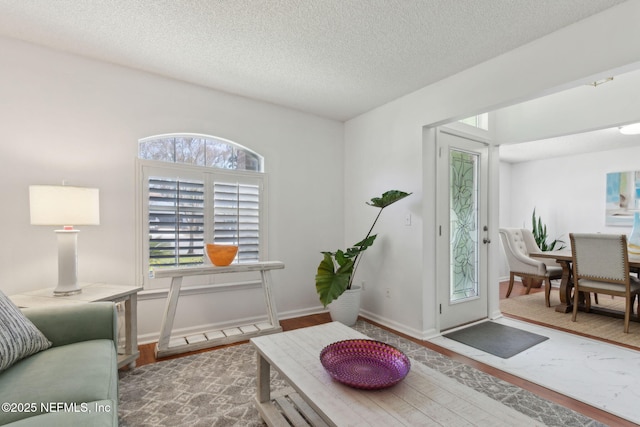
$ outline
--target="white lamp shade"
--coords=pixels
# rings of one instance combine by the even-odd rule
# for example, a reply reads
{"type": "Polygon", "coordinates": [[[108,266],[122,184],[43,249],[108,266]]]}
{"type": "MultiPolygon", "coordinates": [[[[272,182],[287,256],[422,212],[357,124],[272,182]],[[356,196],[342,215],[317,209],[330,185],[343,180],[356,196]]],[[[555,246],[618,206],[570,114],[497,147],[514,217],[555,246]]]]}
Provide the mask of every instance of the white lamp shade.
{"type": "Polygon", "coordinates": [[[623,126],[619,129],[620,133],[624,134],[625,135],[635,135],[640,134],[640,123],[635,123],[629,125],[623,126]]]}
{"type": "Polygon", "coordinates": [[[99,189],[68,186],[33,185],[29,187],[30,199],[30,216],[32,225],[99,225],[100,221],[99,208],[99,189]]]}

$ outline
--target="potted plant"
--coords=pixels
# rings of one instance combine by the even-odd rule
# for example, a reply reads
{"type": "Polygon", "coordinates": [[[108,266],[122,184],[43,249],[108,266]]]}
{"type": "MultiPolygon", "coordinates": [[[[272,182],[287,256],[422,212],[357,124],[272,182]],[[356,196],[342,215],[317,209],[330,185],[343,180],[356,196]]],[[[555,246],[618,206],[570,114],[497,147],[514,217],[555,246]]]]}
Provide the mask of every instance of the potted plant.
{"type": "Polygon", "coordinates": [[[536,213],[534,208],[532,216],[532,230],[536,243],[542,252],[556,250],[560,250],[565,248],[565,242],[561,240],[557,239],[550,242],[547,242],[548,237],[546,225],[542,223],[541,217],[536,218],[536,213]],[[555,248],[557,244],[559,247],[555,248]]]}
{"type": "Polygon", "coordinates": [[[380,209],[369,231],[364,239],[345,250],[338,250],[334,252],[323,252],[323,258],[318,267],[315,279],[317,292],[320,300],[324,307],[328,306],[333,320],[341,321],[349,326],[355,324],[360,306],[360,287],[353,285],[354,276],[362,253],[373,244],[377,236],[371,234],[376,223],[384,208],[412,194],[396,190],[391,190],[384,193],[379,197],[372,198],[369,205],[380,209]],[[337,298],[346,293],[352,298],[337,298]],[[342,311],[349,311],[343,315],[342,311]]]}
{"type": "MultiPolygon", "coordinates": [[[[548,242],[547,226],[542,222],[541,217],[536,217],[535,207],[532,216],[532,232],[536,243],[542,252],[565,249],[564,241],[558,239],[548,242]]],[[[542,280],[529,279],[528,280],[532,281],[531,288],[540,288],[542,285],[542,280]]],[[[526,287],[527,283],[522,282],[526,287]]]]}

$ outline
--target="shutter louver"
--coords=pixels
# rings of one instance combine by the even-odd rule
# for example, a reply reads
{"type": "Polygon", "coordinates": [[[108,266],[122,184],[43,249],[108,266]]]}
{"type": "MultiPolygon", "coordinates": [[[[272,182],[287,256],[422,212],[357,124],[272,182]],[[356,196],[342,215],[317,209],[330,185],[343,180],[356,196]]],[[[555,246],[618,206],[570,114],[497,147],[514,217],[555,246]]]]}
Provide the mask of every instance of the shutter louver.
{"type": "Polygon", "coordinates": [[[214,182],[214,242],[218,244],[233,244],[239,246],[237,262],[252,262],[259,261],[259,244],[260,196],[260,189],[258,185],[249,185],[245,184],[214,182]]]}
{"type": "Polygon", "coordinates": [[[204,232],[204,183],[200,181],[193,181],[159,177],[150,177],[148,181],[149,189],[149,258],[150,267],[177,266],[184,266],[203,263],[204,232]]]}

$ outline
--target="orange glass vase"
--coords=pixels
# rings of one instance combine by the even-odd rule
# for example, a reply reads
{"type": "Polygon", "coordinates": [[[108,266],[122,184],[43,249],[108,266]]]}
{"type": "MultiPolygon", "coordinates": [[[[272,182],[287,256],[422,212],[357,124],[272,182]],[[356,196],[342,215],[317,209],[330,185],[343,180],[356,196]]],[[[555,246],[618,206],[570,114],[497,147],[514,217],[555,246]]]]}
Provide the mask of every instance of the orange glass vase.
{"type": "Polygon", "coordinates": [[[238,250],[238,246],[230,245],[210,244],[206,244],[206,252],[209,259],[213,265],[218,266],[226,266],[230,265],[236,256],[238,250]]]}

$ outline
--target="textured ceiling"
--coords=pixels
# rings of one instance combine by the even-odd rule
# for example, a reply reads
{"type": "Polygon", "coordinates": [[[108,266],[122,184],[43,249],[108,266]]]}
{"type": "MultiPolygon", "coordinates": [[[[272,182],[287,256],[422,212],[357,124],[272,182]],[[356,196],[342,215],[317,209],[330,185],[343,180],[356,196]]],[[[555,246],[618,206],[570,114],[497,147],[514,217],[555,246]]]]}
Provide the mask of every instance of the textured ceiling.
{"type": "Polygon", "coordinates": [[[434,82],[504,53],[617,4],[624,0],[111,0],[99,1],[77,0],[0,0],[0,35],[6,36],[268,102],[339,120],[346,120],[434,82]]]}

